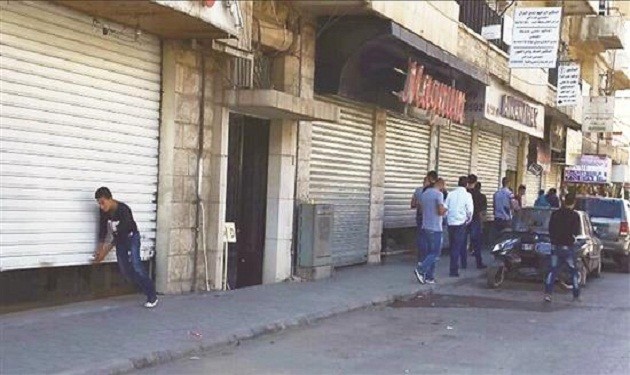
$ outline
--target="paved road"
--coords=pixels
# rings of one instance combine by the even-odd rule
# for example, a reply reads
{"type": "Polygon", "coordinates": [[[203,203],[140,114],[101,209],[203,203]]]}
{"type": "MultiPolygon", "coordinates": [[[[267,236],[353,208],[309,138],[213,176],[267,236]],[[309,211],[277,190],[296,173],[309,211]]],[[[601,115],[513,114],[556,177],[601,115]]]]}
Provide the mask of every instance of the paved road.
{"type": "Polygon", "coordinates": [[[412,300],[350,313],[327,320],[313,326],[262,337],[210,353],[200,358],[196,357],[141,371],[146,374],[440,374],[630,374],[630,276],[609,271],[600,279],[591,279],[583,293],[584,302],[572,303],[570,294],[558,291],[552,304],[541,303],[541,284],[511,282],[500,291],[485,289],[483,279],[463,281],[458,284],[440,289],[438,294],[426,294],[412,300]]]}

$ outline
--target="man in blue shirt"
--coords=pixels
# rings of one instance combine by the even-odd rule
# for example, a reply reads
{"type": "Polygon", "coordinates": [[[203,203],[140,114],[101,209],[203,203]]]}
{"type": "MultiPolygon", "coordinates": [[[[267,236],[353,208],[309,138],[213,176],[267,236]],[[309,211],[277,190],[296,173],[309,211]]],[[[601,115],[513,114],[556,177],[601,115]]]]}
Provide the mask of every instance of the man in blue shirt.
{"type": "Polygon", "coordinates": [[[417,229],[416,236],[417,254],[417,258],[418,266],[420,265],[426,255],[426,247],[422,233],[422,211],[420,203],[422,193],[427,190],[430,186],[430,177],[433,176],[437,179],[437,172],[433,171],[428,172],[423,181],[423,186],[416,188],[412,197],[410,207],[416,210],[416,219],[417,229]]]}
{"type": "Polygon", "coordinates": [[[416,267],[415,272],[416,277],[421,284],[428,283],[435,283],[434,277],[435,265],[439,258],[442,244],[443,221],[443,217],[446,213],[446,209],[444,205],[444,197],[441,191],[438,183],[437,174],[429,176],[430,188],[423,192],[420,198],[420,204],[422,211],[422,231],[423,239],[427,249],[427,254],[421,266],[416,267]]]}
{"type": "Polygon", "coordinates": [[[508,187],[509,181],[507,177],[502,178],[502,188],[497,191],[494,195],[494,215],[496,231],[499,233],[505,229],[511,227],[512,217],[512,212],[514,201],[514,195],[508,187]]]}

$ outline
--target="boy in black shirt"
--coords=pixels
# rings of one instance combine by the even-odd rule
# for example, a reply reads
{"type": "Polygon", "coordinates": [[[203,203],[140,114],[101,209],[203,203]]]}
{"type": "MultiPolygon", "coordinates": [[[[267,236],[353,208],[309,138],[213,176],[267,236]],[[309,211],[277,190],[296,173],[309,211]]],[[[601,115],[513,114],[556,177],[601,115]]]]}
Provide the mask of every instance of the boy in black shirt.
{"type": "Polygon", "coordinates": [[[101,187],[95,193],[95,198],[98,202],[100,208],[99,247],[94,259],[94,263],[100,263],[115,245],[117,260],[121,273],[136,285],[147,297],[147,301],[144,306],[151,309],[156,306],[158,301],[155,288],[142,263],[140,255],[140,236],[130,208],[124,203],[114,200],[110,191],[107,187],[101,187]]]}
{"type": "Polygon", "coordinates": [[[552,213],[549,224],[549,232],[552,246],[551,269],[545,281],[545,301],[551,302],[551,295],[558,270],[565,262],[569,268],[572,278],[574,301],[580,301],[579,284],[579,276],[576,267],[576,250],[575,242],[576,238],[581,232],[580,216],[574,209],[576,199],[574,194],[570,193],[565,198],[564,207],[552,213]]]}

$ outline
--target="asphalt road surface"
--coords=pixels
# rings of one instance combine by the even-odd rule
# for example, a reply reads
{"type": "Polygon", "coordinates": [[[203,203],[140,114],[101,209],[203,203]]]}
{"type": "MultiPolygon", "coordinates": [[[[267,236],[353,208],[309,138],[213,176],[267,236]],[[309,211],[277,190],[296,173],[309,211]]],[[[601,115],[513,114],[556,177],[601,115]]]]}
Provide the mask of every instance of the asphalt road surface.
{"type": "Polygon", "coordinates": [[[417,374],[630,374],[630,275],[608,271],[599,279],[591,279],[584,290],[582,302],[571,302],[571,293],[557,290],[552,304],[542,302],[541,284],[522,282],[510,282],[498,291],[485,288],[485,280],[463,280],[455,286],[441,288],[433,294],[422,295],[415,299],[353,312],[323,321],[315,325],[259,338],[195,357],[141,371],[146,374],[417,374]]]}

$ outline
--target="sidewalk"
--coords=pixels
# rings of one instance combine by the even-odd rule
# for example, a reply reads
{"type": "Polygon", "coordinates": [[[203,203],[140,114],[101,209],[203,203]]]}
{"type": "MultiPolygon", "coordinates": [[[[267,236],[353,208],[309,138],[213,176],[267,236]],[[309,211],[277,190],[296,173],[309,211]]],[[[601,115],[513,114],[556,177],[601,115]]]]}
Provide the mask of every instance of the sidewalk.
{"type": "Polygon", "coordinates": [[[475,269],[464,270],[460,279],[448,278],[448,260],[443,256],[436,272],[438,284],[431,286],[418,284],[412,272],[414,262],[412,256],[386,259],[382,265],[353,267],[337,271],[332,278],[315,282],[291,282],[259,286],[228,292],[216,292],[179,296],[162,296],[159,306],[153,310],[143,309],[140,295],[122,297],[5,315],[0,317],[0,374],[71,373],[75,374],[120,373],[177,359],[222,345],[291,327],[308,324],[327,317],[376,304],[412,296],[419,292],[479,276],[482,272],[475,269]]]}

